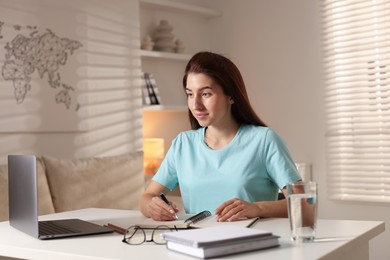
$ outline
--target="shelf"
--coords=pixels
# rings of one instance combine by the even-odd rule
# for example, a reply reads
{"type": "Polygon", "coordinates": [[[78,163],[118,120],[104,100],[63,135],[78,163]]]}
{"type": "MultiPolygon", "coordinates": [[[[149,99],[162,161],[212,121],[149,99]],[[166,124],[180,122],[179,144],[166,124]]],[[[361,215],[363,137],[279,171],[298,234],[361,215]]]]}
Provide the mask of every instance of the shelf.
{"type": "Polygon", "coordinates": [[[158,59],[166,59],[182,61],[188,61],[193,56],[189,54],[176,53],[162,52],[156,51],[152,51],[140,50],[140,53],[141,57],[145,58],[158,59]]]}
{"type": "MultiPolygon", "coordinates": [[[[183,113],[188,112],[187,102],[185,96],[181,97],[174,94],[178,91],[177,87],[181,85],[182,72],[185,66],[194,54],[191,50],[186,53],[181,53],[153,51],[139,49],[139,53],[142,69],[151,73],[158,79],[160,94],[164,101],[162,105],[147,105],[143,106],[143,112],[154,114],[154,110],[157,115],[159,111],[166,112],[178,112],[183,113]]],[[[199,48],[195,49],[204,49],[204,34],[200,32],[207,32],[208,27],[205,19],[221,16],[223,14],[220,11],[193,3],[175,0],[139,0],[141,12],[140,28],[141,34],[150,31],[153,23],[162,17],[169,20],[177,18],[188,20],[191,28],[194,27],[195,34],[190,30],[183,28],[183,35],[189,35],[189,39],[195,38],[197,40],[190,42],[199,48]]]]}
{"type": "Polygon", "coordinates": [[[143,106],[143,111],[171,111],[186,112],[188,111],[188,107],[184,105],[151,105],[147,106],[143,106]]]}
{"type": "Polygon", "coordinates": [[[216,17],[221,15],[221,12],[206,7],[202,7],[184,3],[180,3],[168,0],[141,0],[140,3],[142,7],[149,8],[158,9],[162,10],[177,11],[191,13],[209,18],[216,17]]]}

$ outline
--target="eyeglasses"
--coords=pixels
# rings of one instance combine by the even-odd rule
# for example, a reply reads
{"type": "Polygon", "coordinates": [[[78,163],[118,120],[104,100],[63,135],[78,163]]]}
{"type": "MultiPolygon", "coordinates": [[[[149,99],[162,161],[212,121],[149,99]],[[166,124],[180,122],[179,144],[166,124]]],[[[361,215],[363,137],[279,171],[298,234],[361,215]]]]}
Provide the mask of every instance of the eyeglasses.
{"type": "Polygon", "coordinates": [[[161,225],[154,228],[145,228],[138,226],[132,226],[128,228],[124,234],[124,236],[122,242],[126,243],[130,245],[138,245],[142,244],[146,242],[153,242],[158,245],[163,245],[167,242],[163,239],[162,234],[166,232],[173,232],[178,230],[174,229],[173,229],[167,226],[161,225]],[[146,239],[146,230],[152,230],[151,239],[149,240],[146,239]]]}

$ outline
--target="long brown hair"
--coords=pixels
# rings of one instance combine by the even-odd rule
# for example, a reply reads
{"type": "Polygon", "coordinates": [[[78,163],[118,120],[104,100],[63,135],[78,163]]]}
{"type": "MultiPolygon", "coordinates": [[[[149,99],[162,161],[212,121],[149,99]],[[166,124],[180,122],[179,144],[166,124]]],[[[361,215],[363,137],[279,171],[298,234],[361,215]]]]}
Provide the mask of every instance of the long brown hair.
{"type": "MultiPolygon", "coordinates": [[[[254,111],[250,103],[242,76],[239,70],[231,60],[221,55],[210,52],[199,52],[190,59],[185,69],[185,74],[183,78],[183,86],[186,90],[188,73],[200,73],[205,74],[212,78],[222,87],[224,94],[233,98],[234,102],[232,106],[232,117],[240,124],[248,124],[260,126],[267,126],[257,115],[254,111]]],[[[189,118],[192,129],[197,129],[201,127],[189,109],[189,118]]]]}

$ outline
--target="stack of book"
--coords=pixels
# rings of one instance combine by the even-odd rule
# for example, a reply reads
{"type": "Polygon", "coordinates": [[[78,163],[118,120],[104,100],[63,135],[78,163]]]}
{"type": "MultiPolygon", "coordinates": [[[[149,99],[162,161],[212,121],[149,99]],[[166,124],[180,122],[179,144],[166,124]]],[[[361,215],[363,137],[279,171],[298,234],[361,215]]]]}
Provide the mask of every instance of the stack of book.
{"type": "Polygon", "coordinates": [[[207,228],[186,230],[175,232],[164,233],[163,237],[167,242],[167,248],[170,250],[204,259],[214,257],[240,253],[241,252],[251,251],[278,246],[279,244],[279,237],[274,235],[270,232],[262,230],[235,226],[219,226],[207,228]]]}
{"type": "Polygon", "coordinates": [[[144,83],[142,87],[143,103],[145,105],[157,105],[161,104],[161,100],[154,76],[152,74],[148,73],[143,73],[143,77],[144,83]]]}

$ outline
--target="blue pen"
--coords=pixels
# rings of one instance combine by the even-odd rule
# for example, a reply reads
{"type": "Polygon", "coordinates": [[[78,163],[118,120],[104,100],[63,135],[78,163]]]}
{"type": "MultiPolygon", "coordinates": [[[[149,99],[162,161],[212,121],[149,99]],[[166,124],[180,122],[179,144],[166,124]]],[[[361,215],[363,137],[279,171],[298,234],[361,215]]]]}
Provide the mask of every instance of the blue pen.
{"type": "Polygon", "coordinates": [[[160,193],[160,197],[164,202],[170,206],[173,212],[175,219],[179,219],[178,218],[177,214],[176,214],[174,209],[170,201],[169,202],[165,195],[161,192],[160,193]]]}

